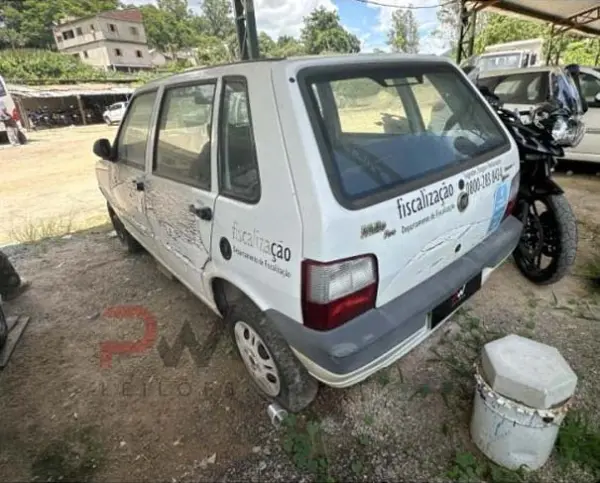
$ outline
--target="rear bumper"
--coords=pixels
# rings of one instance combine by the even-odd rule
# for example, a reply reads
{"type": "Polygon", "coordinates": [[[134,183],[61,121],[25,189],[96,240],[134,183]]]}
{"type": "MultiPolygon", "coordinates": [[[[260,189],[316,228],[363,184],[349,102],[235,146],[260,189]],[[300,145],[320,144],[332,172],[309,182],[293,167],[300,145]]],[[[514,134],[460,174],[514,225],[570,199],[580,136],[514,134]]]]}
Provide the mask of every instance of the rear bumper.
{"type": "Polygon", "coordinates": [[[428,326],[428,314],[437,306],[453,294],[469,280],[482,272],[482,284],[495,268],[510,255],[518,243],[523,225],[512,216],[502,222],[499,228],[478,246],[429,279],[388,303],[364,314],[336,329],[326,332],[321,332],[310,329],[275,310],[267,310],[266,314],[275,324],[301,361],[315,378],[332,387],[347,387],[355,384],[399,359],[426,338],[433,332],[428,326]]]}

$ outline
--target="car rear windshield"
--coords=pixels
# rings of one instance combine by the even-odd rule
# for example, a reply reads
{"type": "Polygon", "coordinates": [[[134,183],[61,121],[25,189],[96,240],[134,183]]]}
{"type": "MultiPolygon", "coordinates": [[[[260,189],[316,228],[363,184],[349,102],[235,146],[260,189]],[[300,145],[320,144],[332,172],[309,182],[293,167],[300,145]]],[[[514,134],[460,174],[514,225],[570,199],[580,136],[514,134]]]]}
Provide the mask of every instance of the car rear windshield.
{"type": "Polygon", "coordinates": [[[534,72],[530,73],[521,73],[480,78],[477,83],[488,88],[498,96],[503,103],[512,104],[537,104],[545,101],[548,93],[548,72],[534,72]]]}
{"type": "Polygon", "coordinates": [[[336,198],[346,207],[356,209],[414,190],[476,165],[507,150],[509,145],[502,128],[477,95],[474,87],[452,66],[441,63],[417,67],[347,68],[343,71],[315,67],[299,75],[315,133],[336,198]]]}

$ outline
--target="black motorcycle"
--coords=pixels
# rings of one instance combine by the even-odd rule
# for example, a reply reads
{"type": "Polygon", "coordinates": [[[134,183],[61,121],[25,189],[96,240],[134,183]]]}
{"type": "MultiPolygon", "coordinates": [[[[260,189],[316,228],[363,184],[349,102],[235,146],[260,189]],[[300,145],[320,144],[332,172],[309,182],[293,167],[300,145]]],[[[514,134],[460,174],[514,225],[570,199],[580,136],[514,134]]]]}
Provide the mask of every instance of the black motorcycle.
{"type": "MultiPolygon", "coordinates": [[[[578,70],[572,68],[564,74],[569,81],[561,95],[526,112],[512,112],[503,108],[499,98],[484,86],[478,85],[480,91],[496,112],[513,137],[518,147],[520,159],[520,184],[515,208],[513,214],[522,221],[524,226],[520,242],[513,254],[517,266],[523,275],[535,284],[544,285],[555,283],[566,275],[575,261],[578,239],[576,219],[562,189],[551,177],[559,158],[564,156],[564,147],[575,146],[580,142],[584,132],[584,127],[581,116],[587,109],[577,78],[578,70]]],[[[468,76],[477,83],[476,75],[472,73],[468,76]]]]}

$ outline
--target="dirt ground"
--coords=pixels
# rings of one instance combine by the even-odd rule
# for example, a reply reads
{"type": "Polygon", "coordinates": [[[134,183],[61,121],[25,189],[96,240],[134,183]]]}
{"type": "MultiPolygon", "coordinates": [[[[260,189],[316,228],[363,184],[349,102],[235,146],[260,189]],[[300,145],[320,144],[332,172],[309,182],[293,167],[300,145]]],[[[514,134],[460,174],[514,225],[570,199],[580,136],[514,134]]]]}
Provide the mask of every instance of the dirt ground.
{"type": "MultiPolygon", "coordinates": [[[[148,255],[128,256],[107,228],[7,249],[19,270],[34,282],[31,290],[5,308],[9,314],[29,314],[32,319],[7,368],[0,375],[0,473],[2,481],[144,481],[308,481],[316,479],[331,481],[422,481],[473,480],[488,463],[469,441],[468,430],[472,396],[469,351],[477,350],[490,334],[516,332],[556,346],[580,376],[575,407],[600,422],[600,381],[597,355],[600,351],[599,303],[578,276],[598,246],[595,238],[600,231],[600,179],[589,176],[559,177],[580,221],[578,264],[574,274],[552,287],[536,288],[523,279],[510,261],[501,267],[484,287],[446,327],[393,366],[347,391],[322,388],[316,402],[290,427],[275,429],[267,418],[265,401],[256,395],[220,321],[180,284],[165,277],[148,255]],[[146,348],[136,355],[113,355],[111,368],[101,362],[102,342],[144,339],[146,348]],[[157,323],[157,332],[144,332],[144,321],[117,311],[123,306],[141,306],[157,323]],[[185,327],[192,328],[194,337],[177,338],[185,327]],[[198,341],[192,350],[183,349],[183,342],[198,341]]],[[[556,457],[526,481],[595,481],[593,472],[574,466],[564,469],[556,457]]],[[[96,200],[82,188],[94,183],[82,172],[72,178],[72,196],[96,200]]],[[[106,127],[93,134],[86,131],[71,144],[80,148],[106,127]]],[[[85,165],[91,157],[73,154],[70,163],[85,165]]],[[[27,177],[8,172],[14,179],[24,184],[27,177]]],[[[525,481],[496,476],[488,481],[525,481]]],[[[11,191],[11,203],[18,199],[17,191],[11,191]]],[[[34,143],[22,153],[39,149],[34,143]]]]}
{"type": "Polygon", "coordinates": [[[94,125],[85,127],[61,128],[29,132],[27,145],[14,148],[7,145],[0,146],[0,164],[2,171],[2,185],[0,189],[0,245],[35,237],[39,232],[64,231],[66,225],[76,228],[86,228],[106,221],[106,209],[105,202],[97,187],[94,168],[95,158],[92,152],[93,141],[104,136],[113,140],[116,130],[116,126],[94,125]]]}

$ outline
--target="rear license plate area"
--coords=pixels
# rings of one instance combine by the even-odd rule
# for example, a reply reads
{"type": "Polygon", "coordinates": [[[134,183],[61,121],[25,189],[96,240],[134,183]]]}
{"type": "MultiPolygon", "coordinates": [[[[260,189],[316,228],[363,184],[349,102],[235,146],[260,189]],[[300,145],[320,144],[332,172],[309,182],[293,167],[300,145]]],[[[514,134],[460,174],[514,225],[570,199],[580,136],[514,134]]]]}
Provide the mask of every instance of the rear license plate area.
{"type": "Polygon", "coordinates": [[[430,318],[430,329],[434,329],[436,327],[453,312],[481,288],[482,280],[482,275],[480,272],[478,275],[470,280],[447,299],[435,308],[432,310],[430,318]]]}

